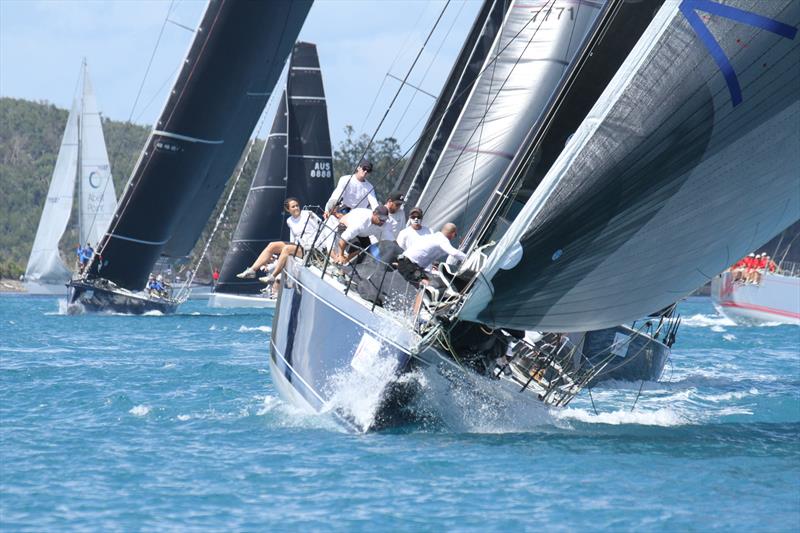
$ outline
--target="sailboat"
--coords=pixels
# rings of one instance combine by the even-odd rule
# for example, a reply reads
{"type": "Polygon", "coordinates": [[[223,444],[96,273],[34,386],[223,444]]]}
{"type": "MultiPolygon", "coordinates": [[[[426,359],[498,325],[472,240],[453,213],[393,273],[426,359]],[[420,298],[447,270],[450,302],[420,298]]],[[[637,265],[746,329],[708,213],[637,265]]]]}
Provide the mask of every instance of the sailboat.
{"type": "Polygon", "coordinates": [[[69,288],[69,305],[75,311],[138,313],[153,311],[172,313],[188,296],[188,290],[172,294],[151,295],[143,290],[154,265],[162,257],[178,260],[187,257],[198,239],[239,159],[277,81],[311,5],[311,1],[238,2],[233,0],[210,0],[173,88],[135,166],[110,225],[100,241],[97,252],[81,278],[71,281],[69,288]]]}
{"type": "Polygon", "coordinates": [[[116,207],[116,196],[102,128],[102,122],[89,76],[85,59],[81,65],[78,95],[74,99],[67,121],[50,184],[47,197],[25,273],[25,284],[28,294],[54,294],[67,295],[66,283],[71,279],[72,271],[63,261],[59,252],[59,243],[67,228],[71,215],[76,186],[78,190],[78,237],[80,246],[98,243],[107,228],[116,207]]]}
{"type": "Polygon", "coordinates": [[[255,307],[274,308],[276,299],[259,291],[267,287],[256,279],[240,279],[235,276],[252,264],[266,245],[272,241],[288,241],[288,234],[283,207],[285,198],[296,197],[308,206],[324,206],[333,189],[332,155],[325,96],[316,45],[299,41],[294,47],[290,58],[286,88],[280,100],[269,136],[266,141],[230,246],[223,263],[218,281],[209,300],[210,307],[255,307]]]}
{"type": "Polygon", "coordinates": [[[771,269],[768,261],[766,267],[759,269],[751,282],[744,278],[745,272],[736,272],[730,268],[713,278],[711,284],[711,297],[714,305],[718,311],[738,324],[748,325],[773,324],[787,324],[800,325],[800,255],[796,251],[791,255],[792,247],[800,233],[800,222],[799,220],[771,241],[755,250],[754,255],[771,254],[774,264],[771,269]]]}
{"type": "MultiPolygon", "coordinates": [[[[791,0],[722,2],[695,0],[632,3],[612,0],[603,4],[539,113],[528,114],[518,150],[503,154],[509,161],[499,180],[473,188],[474,174],[435,173],[414,183],[423,205],[470,209],[466,215],[450,211],[444,220],[460,217],[468,229],[459,245],[469,255],[459,268],[440,267],[443,291],[424,291],[419,313],[411,305],[418,293],[385,264],[369,277],[381,298],[365,301],[351,285],[309,258],[289,262],[273,321],[270,355],[271,376],[282,397],[317,412],[330,412],[347,427],[364,432],[379,423],[399,376],[415,369],[453,384],[464,383],[510,410],[565,406],[600,374],[621,345],[636,349],[629,340],[610,341],[605,361],[591,361],[571,332],[592,332],[615,328],[667,307],[705,282],[755,242],[764,242],[798,218],[800,194],[796,179],[800,161],[800,93],[798,86],[800,4],[791,0]],[[349,376],[371,383],[371,392],[381,399],[368,415],[336,406],[337,386],[349,376]],[[464,191],[477,198],[464,203],[464,191]]],[[[504,26],[516,15],[552,25],[575,5],[556,1],[513,3],[504,15],[504,26]]],[[[659,319],[661,338],[670,343],[675,327],[659,319]]],[[[468,139],[457,149],[481,150],[468,139]]],[[[515,99],[499,85],[497,98],[515,99]]],[[[475,22],[478,34],[487,27],[485,19],[475,22]]],[[[451,109],[438,114],[442,125],[451,109]]],[[[447,80],[457,86],[460,74],[447,80]]],[[[581,9],[596,2],[580,2],[581,9]]]]}

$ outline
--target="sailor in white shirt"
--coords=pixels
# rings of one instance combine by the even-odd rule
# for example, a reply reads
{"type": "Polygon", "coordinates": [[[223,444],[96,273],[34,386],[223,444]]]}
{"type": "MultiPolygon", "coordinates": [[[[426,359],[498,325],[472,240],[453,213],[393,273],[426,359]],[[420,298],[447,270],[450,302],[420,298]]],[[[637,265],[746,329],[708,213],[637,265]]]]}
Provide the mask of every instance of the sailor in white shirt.
{"type": "Polygon", "coordinates": [[[382,240],[395,241],[400,233],[406,225],[406,219],[403,207],[405,197],[403,193],[398,190],[390,194],[385,204],[389,213],[389,217],[383,227],[383,231],[377,240],[384,241],[382,240]]]}
{"type": "Polygon", "coordinates": [[[373,209],[379,205],[373,185],[366,178],[367,174],[371,172],[373,167],[369,161],[363,160],[358,166],[355,174],[341,176],[335,189],[325,205],[325,217],[334,214],[337,218],[355,208],[369,208],[373,209]]]}
{"type": "Polygon", "coordinates": [[[425,272],[435,261],[445,255],[449,255],[462,261],[467,258],[465,254],[451,245],[450,241],[457,236],[457,229],[454,223],[446,223],[439,232],[420,237],[398,258],[398,272],[408,281],[415,284],[420,283],[427,284],[427,276],[425,272]]]}
{"type": "Polygon", "coordinates": [[[334,261],[342,264],[347,262],[370,245],[370,236],[379,237],[382,232],[382,227],[389,217],[389,213],[387,207],[382,205],[372,210],[361,208],[354,209],[340,219],[341,225],[345,226],[333,255],[334,261]],[[349,244],[353,245],[346,255],[345,250],[349,244]]]}
{"type": "Polygon", "coordinates": [[[407,250],[419,237],[432,234],[430,228],[422,225],[423,212],[421,208],[416,207],[411,210],[409,217],[409,225],[400,231],[396,239],[397,243],[403,250],[407,250]]]}

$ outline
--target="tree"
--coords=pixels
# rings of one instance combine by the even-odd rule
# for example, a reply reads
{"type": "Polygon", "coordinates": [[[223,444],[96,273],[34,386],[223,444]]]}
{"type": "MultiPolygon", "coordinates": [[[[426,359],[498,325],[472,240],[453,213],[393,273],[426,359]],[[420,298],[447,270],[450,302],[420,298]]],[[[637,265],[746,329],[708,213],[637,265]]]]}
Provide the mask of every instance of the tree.
{"type": "Polygon", "coordinates": [[[373,164],[373,170],[368,179],[375,187],[379,200],[385,199],[391,191],[405,163],[401,148],[396,139],[392,137],[376,140],[369,146],[369,136],[365,134],[356,137],[354,128],[348,124],[344,129],[346,137],[334,152],[334,169],[337,177],[353,173],[361,159],[365,158],[373,164]]]}

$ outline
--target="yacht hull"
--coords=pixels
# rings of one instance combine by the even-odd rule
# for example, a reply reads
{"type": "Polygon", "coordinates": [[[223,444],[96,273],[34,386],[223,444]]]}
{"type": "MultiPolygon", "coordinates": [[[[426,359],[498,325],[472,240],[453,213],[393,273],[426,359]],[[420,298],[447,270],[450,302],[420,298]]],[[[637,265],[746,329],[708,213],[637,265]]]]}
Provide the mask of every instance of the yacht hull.
{"type": "Polygon", "coordinates": [[[262,295],[246,294],[239,294],[216,292],[212,292],[208,298],[208,303],[209,307],[222,308],[261,308],[274,309],[276,305],[276,299],[262,295]]]}
{"type": "Polygon", "coordinates": [[[712,300],[717,310],[738,324],[753,324],[776,323],[800,325],[800,278],[792,276],[770,273],[763,274],[760,284],[747,284],[733,281],[732,272],[724,272],[712,280],[712,300]]]}
{"type": "Polygon", "coordinates": [[[582,348],[583,352],[592,363],[598,364],[611,355],[614,355],[605,368],[590,382],[589,386],[608,380],[633,381],[656,381],[661,377],[665,365],[671,351],[665,344],[644,333],[627,326],[617,326],[617,327],[587,332],[584,338],[582,348]]]}
{"type": "Polygon", "coordinates": [[[175,312],[180,302],[172,300],[151,298],[141,293],[133,293],[124,289],[103,287],[76,279],[68,284],[68,312],[72,314],[88,313],[101,313],[140,314],[151,312],[159,312],[165,314],[171,314],[175,312]]]}
{"type": "Polygon", "coordinates": [[[331,414],[352,431],[367,431],[380,423],[386,389],[408,365],[415,336],[408,328],[402,328],[388,316],[371,312],[370,308],[344,294],[342,288],[324,280],[296,260],[288,264],[273,318],[269,363],[273,383],[284,400],[298,407],[317,413],[331,414]]]}

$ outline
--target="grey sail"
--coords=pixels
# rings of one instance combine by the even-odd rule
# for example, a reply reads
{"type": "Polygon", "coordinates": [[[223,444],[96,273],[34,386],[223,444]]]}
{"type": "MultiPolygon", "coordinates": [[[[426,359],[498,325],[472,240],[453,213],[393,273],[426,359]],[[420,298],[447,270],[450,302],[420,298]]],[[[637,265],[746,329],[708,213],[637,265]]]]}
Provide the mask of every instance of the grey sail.
{"type": "Polygon", "coordinates": [[[603,2],[574,2],[566,0],[512,2],[476,83],[421,195],[419,203],[426,211],[427,224],[436,229],[446,222],[453,222],[462,227],[473,221],[489,198],[498,182],[521,145],[530,127],[539,117],[601,10],[603,2]]]}
{"type": "Polygon", "coordinates": [[[439,95],[420,136],[393,189],[406,191],[406,205],[415,205],[447,141],[486,59],[502,23],[508,4],[507,0],[485,0],[457,59],[439,95]]]}
{"type": "Polygon", "coordinates": [[[667,1],[598,101],[491,254],[459,317],[495,326],[555,331],[599,329],[630,321],[669,304],[697,288],[748,251],[761,244],[800,217],[800,189],[797,185],[800,157],[800,42],[796,32],[800,19],[800,4],[791,0],[711,2],[667,1]]]}
{"type": "Polygon", "coordinates": [[[236,274],[251,265],[265,246],[271,241],[288,240],[288,229],[285,222],[284,201],[287,197],[298,197],[304,205],[323,205],[333,190],[331,146],[324,90],[317,52],[315,44],[300,42],[295,45],[289,65],[286,90],[280,100],[273,123],[246,199],[229,249],[226,254],[214,292],[221,293],[256,294],[265,286],[257,280],[236,278],[236,274]]]}
{"type": "Polygon", "coordinates": [[[140,156],[109,228],[99,246],[99,254],[89,269],[88,278],[109,280],[119,287],[134,290],[142,289],[152,268],[161,255],[186,256],[192,249],[236,164],[275,84],[311,5],[311,1],[236,2],[231,0],[212,0],[208,5],[186,59],[164,108],[140,156]]]}

